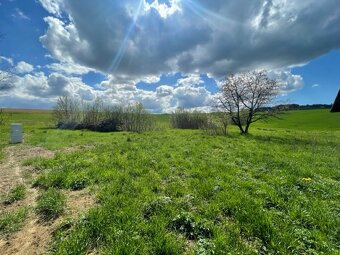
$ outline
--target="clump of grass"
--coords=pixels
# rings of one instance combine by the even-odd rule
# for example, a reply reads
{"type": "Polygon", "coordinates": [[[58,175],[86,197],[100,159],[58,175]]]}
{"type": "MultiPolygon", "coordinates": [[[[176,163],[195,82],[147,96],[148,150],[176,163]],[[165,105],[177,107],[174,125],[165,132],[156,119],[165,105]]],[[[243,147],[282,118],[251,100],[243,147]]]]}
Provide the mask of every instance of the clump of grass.
{"type": "Polygon", "coordinates": [[[3,204],[8,205],[9,205],[17,201],[24,199],[26,194],[26,187],[22,184],[21,184],[14,187],[7,193],[3,199],[3,204]]]}
{"type": "Polygon", "coordinates": [[[172,202],[171,198],[166,196],[165,196],[157,199],[146,205],[143,212],[143,215],[145,219],[150,219],[152,216],[162,212],[166,212],[166,206],[172,202]]]}
{"type": "Polygon", "coordinates": [[[36,210],[39,216],[44,220],[51,220],[56,218],[62,214],[64,210],[65,204],[65,195],[60,191],[56,189],[51,188],[47,190],[42,192],[37,199],[37,203],[36,210]]]}
{"type": "Polygon", "coordinates": [[[22,208],[14,212],[6,212],[2,214],[0,214],[0,235],[3,235],[11,233],[16,231],[20,229],[23,225],[23,223],[26,217],[28,212],[28,208],[22,208]]]}
{"type": "Polygon", "coordinates": [[[203,222],[200,222],[196,221],[192,214],[188,213],[182,213],[173,218],[172,220],[170,224],[169,223],[170,229],[171,229],[181,233],[187,238],[190,240],[196,240],[199,238],[209,238],[212,236],[212,232],[210,228],[206,226],[203,222]]]}

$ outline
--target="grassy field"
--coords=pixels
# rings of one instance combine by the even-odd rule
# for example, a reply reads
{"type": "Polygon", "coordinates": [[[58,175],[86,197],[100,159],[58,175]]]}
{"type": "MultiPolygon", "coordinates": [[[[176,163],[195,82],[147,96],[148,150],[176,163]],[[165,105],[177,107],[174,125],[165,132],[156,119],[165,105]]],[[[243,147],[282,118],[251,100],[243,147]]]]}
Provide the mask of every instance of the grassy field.
{"type": "Polygon", "coordinates": [[[336,113],[332,113],[328,110],[320,109],[322,110],[303,110],[289,111],[282,115],[282,120],[278,119],[274,119],[267,123],[263,123],[255,124],[256,127],[260,126],[274,128],[280,128],[298,130],[315,130],[334,131],[339,130],[340,126],[340,114],[336,113]]]}
{"type": "MultiPolygon", "coordinates": [[[[24,123],[25,144],[55,150],[86,145],[85,149],[79,150],[59,151],[54,158],[47,159],[37,158],[26,161],[25,164],[34,166],[37,172],[32,185],[39,190],[37,213],[50,219],[62,216],[65,197],[71,190],[88,189],[95,195],[97,203],[88,212],[78,215],[76,219],[62,221],[53,235],[50,252],[54,254],[86,254],[90,252],[104,254],[339,254],[340,240],[340,114],[331,114],[324,110],[288,112],[283,119],[267,123],[258,123],[251,128],[248,136],[240,136],[235,127],[231,127],[228,136],[209,136],[198,130],[174,130],[167,127],[169,115],[161,115],[157,117],[162,124],[158,130],[141,134],[123,132],[115,133],[98,133],[86,131],[54,130],[50,114],[46,112],[13,112],[10,121],[24,123]]],[[[8,127],[1,129],[1,148],[8,146],[8,127]]]]}

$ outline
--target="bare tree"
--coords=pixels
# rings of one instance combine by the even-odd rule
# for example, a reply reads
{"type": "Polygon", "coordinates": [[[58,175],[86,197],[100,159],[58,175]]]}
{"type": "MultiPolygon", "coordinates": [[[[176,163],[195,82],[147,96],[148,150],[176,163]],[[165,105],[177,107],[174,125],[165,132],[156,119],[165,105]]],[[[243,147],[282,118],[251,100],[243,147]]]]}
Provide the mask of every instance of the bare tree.
{"type": "Polygon", "coordinates": [[[247,134],[249,130],[250,125],[256,121],[266,119],[272,116],[276,116],[280,111],[280,109],[276,107],[268,107],[272,103],[279,92],[279,84],[276,80],[269,78],[266,71],[251,71],[253,72],[248,72],[230,75],[226,77],[221,88],[220,92],[217,97],[217,107],[224,112],[229,115],[233,123],[238,126],[242,134],[247,134]]]}

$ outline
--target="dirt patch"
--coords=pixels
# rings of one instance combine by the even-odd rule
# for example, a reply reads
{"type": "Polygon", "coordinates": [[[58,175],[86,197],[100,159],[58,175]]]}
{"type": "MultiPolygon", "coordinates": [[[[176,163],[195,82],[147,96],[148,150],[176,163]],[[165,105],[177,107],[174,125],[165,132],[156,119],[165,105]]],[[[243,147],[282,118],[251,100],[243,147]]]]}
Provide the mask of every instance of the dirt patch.
{"type": "Polygon", "coordinates": [[[4,149],[5,157],[0,164],[0,193],[3,194],[8,192],[15,185],[24,183],[23,177],[29,168],[30,167],[23,167],[22,162],[30,158],[38,157],[49,158],[54,156],[54,152],[38,147],[32,147],[21,145],[17,145],[15,146],[10,146],[4,149]]]}
{"type": "MultiPolygon", "coordinates": [[[[24,224],[24,227],[19,231],[8,236],[0,237],[0,254],[18,254],[22,255],[45,254],[50,243],[52,234],[63,219],[62,217],[48,224],[41,222],[34,212],[35,202],[38,194],[38,190],[32,188],[26,181],[24,177],[27,173],[32,172],[32,168],[28,166],[23,166],[22,162],[28,159],[38,157],[49,158],[53,157],[55,153],[40,147],[31,147],[23,145],[18,145],[5,148],[5,157],[0,164],[0,193],[4,194],[17,184],[25,184],[27,189],[27,194],[25,199],[8,206],[0,205],[0,212],[11,211],[24,207],[29,207],[30,211],[29,215],[24,224]]],[[[85,211],[92,207],[95,202],[94,196],[90,195],[87,189],[84,190],[71,192],[66,190],[67,204],[64,217],[76,217],[80,213],[85,211]]]]}
{"type": "Polygon", "coordinates": [[[85,190],[67,192],[66,195],[67,199],[66,208],[66,212],[69,216],[74,217],[86,211],[92,207],[96,202],[95,196],[89,193],[88,189],[83,189],[85,190]]]}

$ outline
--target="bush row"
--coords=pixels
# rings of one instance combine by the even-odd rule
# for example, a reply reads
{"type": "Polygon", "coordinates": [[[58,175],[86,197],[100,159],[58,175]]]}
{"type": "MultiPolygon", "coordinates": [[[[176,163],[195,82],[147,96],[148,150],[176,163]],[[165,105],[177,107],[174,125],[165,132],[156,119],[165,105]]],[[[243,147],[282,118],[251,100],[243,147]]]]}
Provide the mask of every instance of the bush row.
{"type": "Polygon", "coordinates": [[[58,98],[57,104],[54,110],[54,117],[56,121],[56,126],[61,129],[85,129],[102,132],[124,131],[141,132],[151,130],[154,124],[152,116],[144,109],[143,105],[139,103],[134,105],[122,106],[113,106],[105,105],[102,101],[98,99],[93,102],[85,102],[65,96],[58,98]]]}
{"type": "Polygon", "coordinates": [[[221,135],[219,134],[227,135],[227,127],[230,122],[229,117],[224,113],[210,113],[210,114],[197,111],[189,111],[182,108],[178,108],[172,115],[170,121],[172,128],[183,129],[201,129],[205,130],[208,134],[215,135],[221,135]]]}

